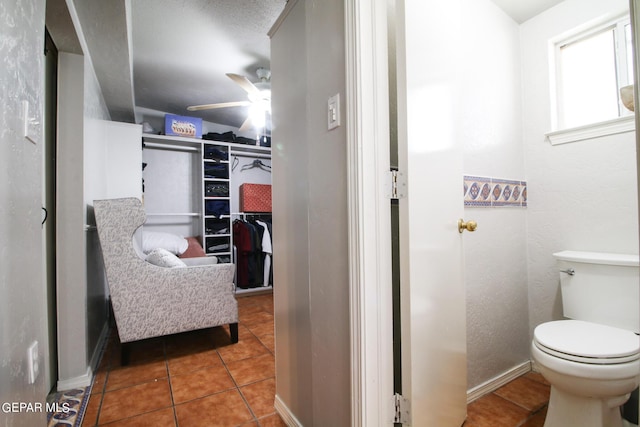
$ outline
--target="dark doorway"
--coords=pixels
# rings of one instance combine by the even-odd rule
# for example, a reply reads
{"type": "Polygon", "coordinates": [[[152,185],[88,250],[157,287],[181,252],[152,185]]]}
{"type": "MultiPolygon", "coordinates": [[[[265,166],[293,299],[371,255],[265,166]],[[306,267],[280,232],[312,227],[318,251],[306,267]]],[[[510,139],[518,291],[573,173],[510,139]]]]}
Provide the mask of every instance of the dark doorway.
{"type": "Polygon", "coordinates": [[[49,360],[47,360],[46,379],[50,390],[54,390],[58,379],[57,322],[56,283],[56,140],[57,106],[57,77],[58,51],[48,31],[45,28],[45,44],[44,48],[45,64],[44,132],[43,165],[43,251],[45,266],[45,281],[47,289],[48,348],[49,360]]]}

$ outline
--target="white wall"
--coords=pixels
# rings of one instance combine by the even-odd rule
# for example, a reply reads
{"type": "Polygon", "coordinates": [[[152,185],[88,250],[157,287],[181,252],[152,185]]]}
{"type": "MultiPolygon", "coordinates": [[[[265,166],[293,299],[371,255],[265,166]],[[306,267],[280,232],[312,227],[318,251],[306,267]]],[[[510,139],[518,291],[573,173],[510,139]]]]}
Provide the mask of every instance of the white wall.
{"type": "MultiPolygon", "coordinates": [[[[161,213],[196,213],[202,210],[202,181],[201,177],[202,161],[202,154],[198,151],[184,151],[147,148],[143,149],[143,161],[147,164],[143,174],[145,181],[144,206],[146,214],[161,213]]],[[[200,218],[185,216],[148,216],[144,226],[144,230],[170,232],[184,237],[202,235],[200,218]]]]}
{"type": "MultiPolygon", "coordinates": [[[[478,230],[464,236],[465,278],[467,293],[467,320],[468,388],[472,388],[528,360],[529,354],[526,261],[526,208],[516,207],[472,208],[467,206],[464,219],[478,221],[478,230]]],[[[519,26],[490,0],[464,0],[462,28],[467,41],[463,54],[466,70],[462,72],[461,91],[465,98],[454,101],[458,104],[460,124],[459,131],[464,144],[464,175],[524,180],[524,156],[522,142],[522,112],[519,35],[519,26]]]]}
{"type": "Polygon", "coordinates": [[[326,125],[326,104],[328,97],[345,91],[344,6],[340,0],[319,2],[297,1],[283,23],[272,38],[273,140],[273,205],[274,287],[276,346],[276,396],[303,425],[350,425],[350,338],[347,216],[346,131],[344,126],[328,132],[326,125]]]}
{"type": "Polygon", "coordinates": [[[521,25],[524,137],[527,176],[529,184],[528,230],[527,235],[529,289],[529,322],[531,330],[540,323],[562,317],[559,280],[551,253],[566,249],[628,253],[638,253],[638,221],[634,132],[561,145],[551,146],[545,139],[545,133],[551,131],[548,44],[549,39],[566,32],[586,22],[603,17],[613,17],[628,9],[627,0],[613,0],[605,2],[597,0],[567,0],[521,25]]]}
{"type": "MultiPolygon", "coordinates": [[[[46,1],[17,2],[10,0],[0,0],[0,56],[2,63],[0,70],[0,187],[0,346],[0,402],[44,402],[47,392],[43,372],[32,386],[27,383],[26,359],[27,347],[35,340],[39,341],[39,356],[44,360],[47,343],[46,306],[46,288],[43,282],[42,265],[41,207],[42,203],[42,126],[38,126],[39,136],[35,145],[22,137],[21,100],[28,100],[36,120],[42,123],[44,75],[43,34],[46,1]]],[[[11,414],[2,412],[0,416],[2,425],[21,426],[45,425],[46,413],[11,414]]]]}
{"type": "Polygon", "coordinates": [[[464,240],[467,290],[468,373],[469,389],[477,386],[529,359],[530,331],[540,323],[562,317],[558,277],[551,254],[562,249],[593,250],[638,253],[638,241],[635,151],[634,132],[552,147],[543,135],[551,130],[551,118],[549,76],[549,40],[591,20],[623,13],[629,5],[623,0],[609,2],[568,0],[519,26],[489,1],[466,1],[465,26],[469,69],[462,84],[468,96],[460,102],[461,129],[465,134],[465,175],[527,180],[528,208],[465,208],[465,217],[479,221],[478,231],[464,240]]]}

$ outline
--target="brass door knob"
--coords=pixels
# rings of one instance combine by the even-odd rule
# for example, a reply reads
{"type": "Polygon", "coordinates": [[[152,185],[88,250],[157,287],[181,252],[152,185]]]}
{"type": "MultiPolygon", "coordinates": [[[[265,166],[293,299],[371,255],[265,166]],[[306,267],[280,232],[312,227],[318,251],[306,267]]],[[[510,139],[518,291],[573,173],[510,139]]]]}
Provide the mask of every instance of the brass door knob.
{"type": "Polygon", "coordinates": [[[472,232],[476,230],[477,226],[477,222],[472,220],[470,221],[465,222],[463,219],[459,219],[458,222],[458,229],[459,233],[461,233],[465,230],[472,232]]]}

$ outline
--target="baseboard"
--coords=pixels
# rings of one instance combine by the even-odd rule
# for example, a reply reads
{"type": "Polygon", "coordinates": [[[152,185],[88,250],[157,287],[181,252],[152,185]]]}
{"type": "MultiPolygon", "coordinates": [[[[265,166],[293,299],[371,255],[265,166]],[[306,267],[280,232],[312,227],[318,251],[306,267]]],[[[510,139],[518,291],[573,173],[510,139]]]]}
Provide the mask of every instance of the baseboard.
{"type": "Polygon", "coordinates": [[[93,379],[93,373],[96,371],[102,355],[105,344],[108,338],[109,330],[109,324],[106,322],[101,332],[98,342],[91,358],[91,360],[85,374],[75,377],[63,380],[58,380],[56,387],[57,391],[61,391],[70,390],[76,388],[81,388],[91,386],[93,379]]]}
{"type": "Polygon", "coordinates": [[[95,346],[93,354],[90,361],[89,367],[95,372],[99,366],[109,334],[109,321],[107,320],[104,324],[101,332],[96,346],[95,346]]]}
{"type": "Polygon", "coordinates": [[[85,374],[75,377],[64,380],[58,380],[57,385],[57,390],[60,391],[70,390],[70,389],[87,387],[92,384],[93,372],[90,366],[88,366],[85,374]]]}
{"type": "Polygon", "coordinates": [[[529,372],[533,369],[530,361],[522,363],[503,373],[467,391],[467,404],[483,396],[496,390],[502,386],[516,378],[529,372]]]}
{"type": "Polygon", "coordinates": [[[276,393],[275,399],[274,406],[277,412],[288,427],[303,427],[299,420],[294,416],[286,405],[276,393]]]}

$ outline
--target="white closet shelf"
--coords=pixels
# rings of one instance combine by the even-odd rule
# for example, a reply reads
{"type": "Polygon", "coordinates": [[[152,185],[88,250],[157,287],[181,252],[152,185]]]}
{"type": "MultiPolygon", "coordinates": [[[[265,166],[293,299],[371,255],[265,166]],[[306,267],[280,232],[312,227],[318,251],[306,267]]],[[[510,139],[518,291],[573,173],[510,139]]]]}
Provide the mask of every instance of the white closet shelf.
{"type": "Polygon", "coordinates": [[[145,142],[145,145],[154,144],[160,147],[167,147],[172,146],[180,148],[190,147],[191,148],[199,149],[203,140],[199,139],[175,136],[158,135],[143,133],[143,138],[145,142]]]}
{"type": "Polygon", "coordinates": [[[234,144],[230,144],[230,154],[237,154],[235,155],[244,154],[253,154],[260,153],[271,156],[271,147],[256,146],[252,145],[234,144]]]}

